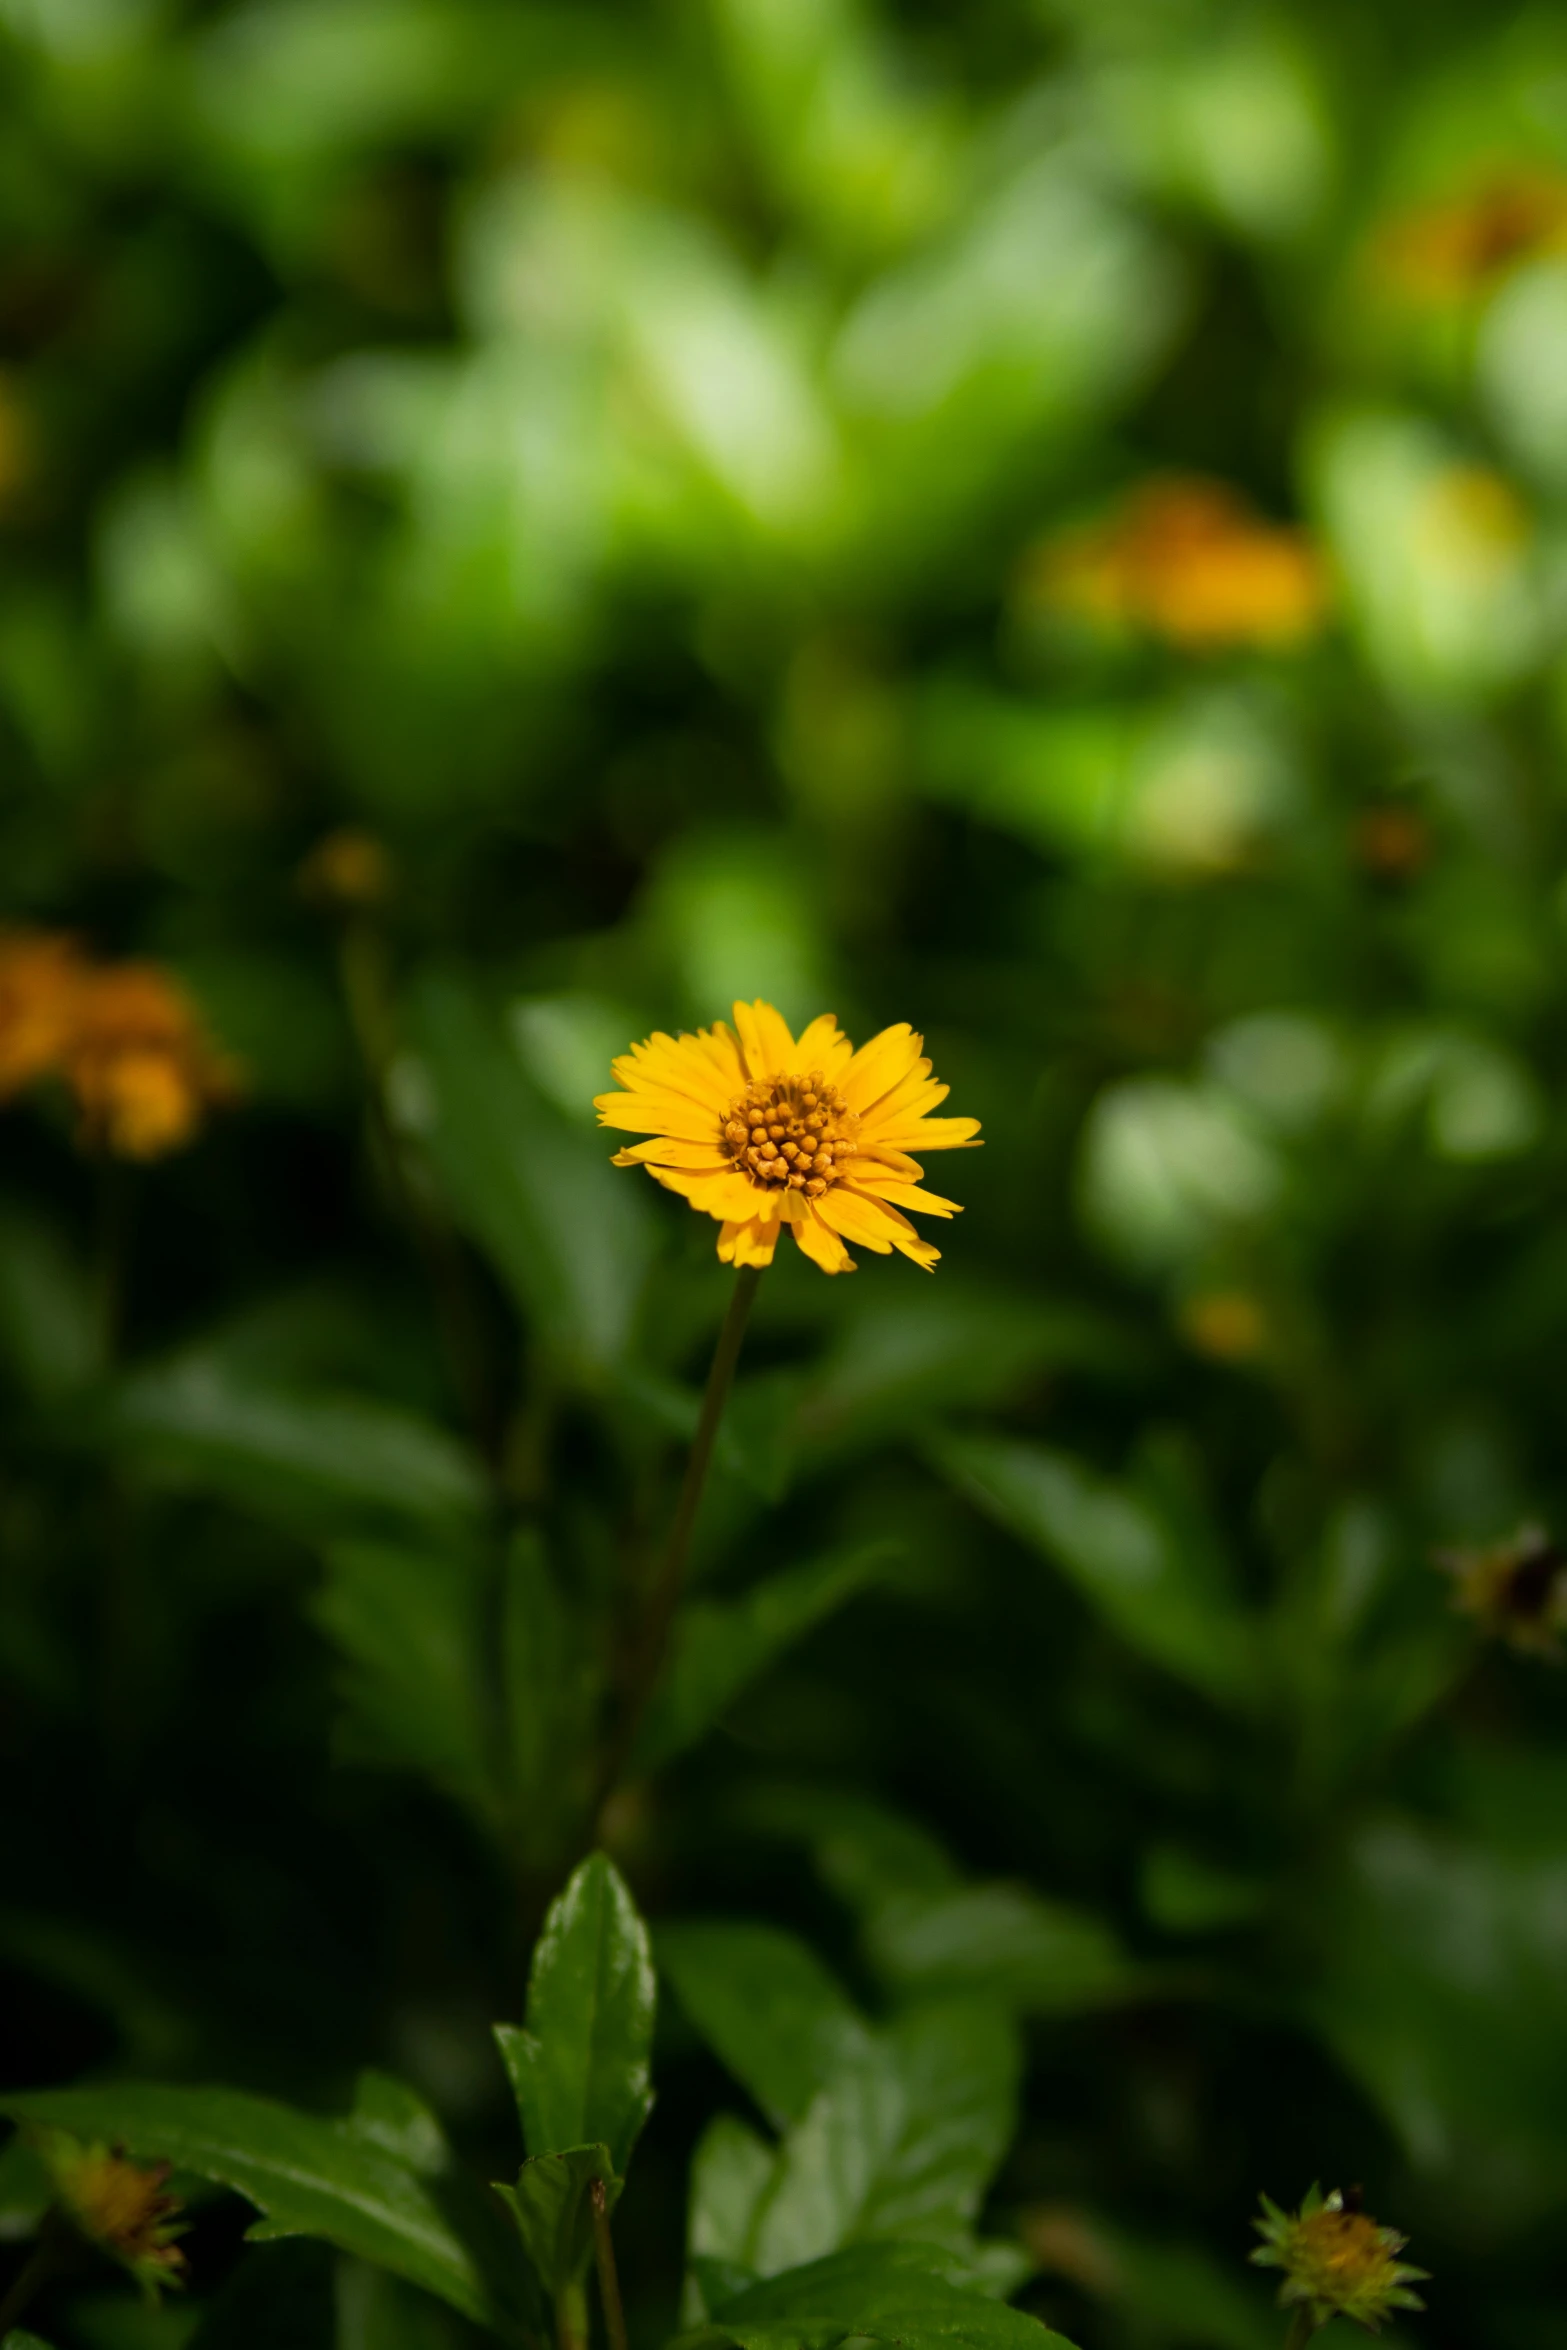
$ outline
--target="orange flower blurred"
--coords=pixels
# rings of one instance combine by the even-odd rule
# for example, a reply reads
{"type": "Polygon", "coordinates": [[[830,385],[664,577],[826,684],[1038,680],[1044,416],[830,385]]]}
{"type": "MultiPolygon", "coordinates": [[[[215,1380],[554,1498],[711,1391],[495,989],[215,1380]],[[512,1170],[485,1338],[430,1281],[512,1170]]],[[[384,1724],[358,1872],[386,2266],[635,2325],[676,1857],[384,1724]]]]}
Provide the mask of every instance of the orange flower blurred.
{"type": "Polygon", "coordinates": [[[1453,300],[1486,291],[1513,266],[1542,252],[1567,250],[1567,179],[1548,172],[1508,170],[1483,181],[1463,195],[1410,210],[1390,223],[1379,240],[1378,255],[1384,273],[1406,297],[1427,301],[1453,300]]]}
{"type": "Polygon", "coordinates": [[[62,934],[20,931],[0,935],[0,1101],[59,1066],[74,1016],[77,994],[86,969],[75,942],[62,934]]]}
{"type": "Polygon", "coordinates": [[[373,833],[346,826],[324,836],[301,862],[298,878],[300,888],[307,896],[344,908],[360,908],[381,903],[391,892],[394,876],[390,852],[373,833]]]}
{"type": "Polygon", "coordinates": [[[1032,558],[1024,585],[1030,599],[1107,628],[1142,630],[1194,653],[1241,646],[1276,650],[1301,643],[1318,630],[1327,605],[1328,583],[1320,555],[1302,530],[1264,521],[1226,484],[1195,477],[1168,477],[1136,488],[1107,520],[1062,535],[1032,558]]]}
{"type": "Polygon", "coordinates": [[[78,987],[72,1024],[61,1063],[80,1110],[84,1139],[121,1157],[151,1160],[192,1140],[208,1107],[232,1098],[237,1085],[237,1070],[209,1041],[194,1006],[176,980],[153,964],[125,963],[87,972],[78,987]]]}

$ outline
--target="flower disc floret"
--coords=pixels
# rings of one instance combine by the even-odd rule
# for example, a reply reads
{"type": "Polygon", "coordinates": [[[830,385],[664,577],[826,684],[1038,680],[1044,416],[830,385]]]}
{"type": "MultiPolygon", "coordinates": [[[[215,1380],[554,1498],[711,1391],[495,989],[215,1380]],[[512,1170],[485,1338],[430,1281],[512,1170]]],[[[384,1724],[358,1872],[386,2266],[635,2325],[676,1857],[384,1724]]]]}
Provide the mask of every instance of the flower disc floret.
{"type": "Polygon", "coordinates": [[[760,1266],[771,1262],[781,1231],[790,1230],[802,1252],[829,1274],[854,1269],[848,1240],[882,1254],[896,1249],[929,1270],[940,1253],[919,1237],[903,1210],[951,1216],[958,1205],[922,1189],[923,1167],[912,1152],[967,1147],[978,1141],[977,1120],[931,1116],[949,1090],[933,1080],[921,1038],[903,1024],[886,1029],[857,1051],[829,1014],[816,1019],[797,1040],[776,1010],[761,1001],[734,1005],[734,1029],[721,1022],[692,1036],[656,1033],[612,1064],[622,1090],[596,1098],[601,1123],[651,1137],[616,1153],[616,1165],[641,1165],[659,1182],[720,1222],[718,1253],[725,1262],[760,1266]]]}

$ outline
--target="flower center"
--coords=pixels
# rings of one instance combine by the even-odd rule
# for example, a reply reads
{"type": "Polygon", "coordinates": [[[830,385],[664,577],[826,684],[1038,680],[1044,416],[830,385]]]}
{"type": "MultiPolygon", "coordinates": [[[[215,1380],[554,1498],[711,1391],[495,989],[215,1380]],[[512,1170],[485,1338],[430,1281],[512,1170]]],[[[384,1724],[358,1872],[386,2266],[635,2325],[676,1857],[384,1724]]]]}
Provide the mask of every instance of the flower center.
{"type": "Polygon", "coordinates": [[[839,1159],[853,1148],[859,1117],[844,1106],[836,1088],[825,1082],[820,1070],[808,1075],[755,1080],[729,1105],[723,1129],[723,1147],[736,1165],[758,1184],[791,1188],[819,1198],[837,1179],[839,1159]]]}

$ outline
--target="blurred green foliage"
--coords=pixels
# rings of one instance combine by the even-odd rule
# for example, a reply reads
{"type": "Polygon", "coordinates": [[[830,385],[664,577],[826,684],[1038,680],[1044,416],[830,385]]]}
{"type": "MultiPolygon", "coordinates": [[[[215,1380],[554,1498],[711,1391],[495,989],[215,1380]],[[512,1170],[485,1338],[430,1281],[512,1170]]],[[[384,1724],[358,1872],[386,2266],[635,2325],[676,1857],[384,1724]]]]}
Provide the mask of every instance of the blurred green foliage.
{"type": "MultiPolygon", "coordinates": [[[[0,869],[4,919],[174,973],[245,1080],[189,1148],[140,1167],[97,1161],[49,1086],[0,1111],[5,2081],[24,2093],[79,2079],[233,2083],[232,2127],[360,2166],[424,2228],[449,2134],[475,2179],[516,2170],[515,2123],[488,2022],[521,2013],[529,1944],[592,1826],[631,1603],[668,1517],[726,1284],[708,1225],[610,1160],[590,1102],[632,1036],[719,1018],[738,994],[870,1032],[909,1019],[989,1146],[940,1171],[966,1205],[931,1281],[896,1259],[831,1283],[791,1255],[764,1280],[665,1681],[603,1827],[651,1925],[663,1978],[653,2115],[616,2225],[635,2345],[723,2306],[772,2343],[810,2315],[777,2270],[818,2257],[898,2326],[961,2271],[1096,2350],[1261,2350],[1284,2330],[1243,2261],[1254,2198],[1358,2181],[1436,2279],[1398,2342],[1534,2350],[1559,2341],[1567,2167],[1567,1783],[1556,1559],[1485,1589],[1432,1563],[1567,1517],[1551,1337],[1567,1318],[1561,1032],[1567,1000],[1567,22],[1558,10],[1220,0],[571,0],[0,0],[0,869]],[[899,2284],[909,2240],[936,2238],[956,2268],[899,2284]]],[[[432,2236],[383,2265],[379,2219],[245,2252],[234,2201],[197,2204],[190,2296],[149,2314],[97,2272],[56,2288],[27,2321],[72,2350],[438,2350],[494,2309],[432,2236]]],[[[21,2149],[0,2157],[0,2230],[24,2237],[40,2196],[21,2149]]]]}

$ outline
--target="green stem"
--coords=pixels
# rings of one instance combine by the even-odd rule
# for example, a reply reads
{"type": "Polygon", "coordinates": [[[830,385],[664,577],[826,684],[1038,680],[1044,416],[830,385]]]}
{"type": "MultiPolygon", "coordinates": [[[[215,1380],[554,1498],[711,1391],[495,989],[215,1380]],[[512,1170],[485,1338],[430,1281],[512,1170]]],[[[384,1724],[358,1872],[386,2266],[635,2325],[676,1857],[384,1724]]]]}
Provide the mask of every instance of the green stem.
{"type": "Polygon", "coordinates": [[[614,1789],[629,1758],[643,1714],[660,1678],[681,1593],[691,1542],[719,1428],[762,1270],[756,1266],[739,1269],[712,1359],[702,1405],[671,1528],[649,1596],[620,1727],[599,1782],[595,1812],[614,1789]]]}
{"type": "Polygon", "coordinates": [[[589,2190],[595,2256],[605,2328],[610,2350],[628,2350],[628,2341],[609,2220],[606,2191],[602,2180],[595,2178],[589,2190]]]}
{"type": "Polygon", "coordinates": [[[588,2331],[586,2293],[582,2283],[571,2283],[561,2287],[555,2295],[555,2313],[557,2350],[588,2350],[588,2331]]]}
{"type": "Polygon", "coordinates": [[[1295,2311],[1283,2350],[1306,2350],[1306,2346],[1317,2329],[1308,2304],[1301,2304],[1295,2311]]]}

